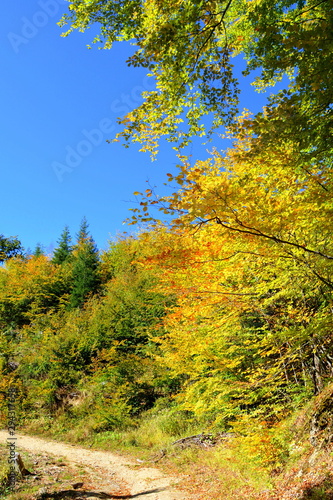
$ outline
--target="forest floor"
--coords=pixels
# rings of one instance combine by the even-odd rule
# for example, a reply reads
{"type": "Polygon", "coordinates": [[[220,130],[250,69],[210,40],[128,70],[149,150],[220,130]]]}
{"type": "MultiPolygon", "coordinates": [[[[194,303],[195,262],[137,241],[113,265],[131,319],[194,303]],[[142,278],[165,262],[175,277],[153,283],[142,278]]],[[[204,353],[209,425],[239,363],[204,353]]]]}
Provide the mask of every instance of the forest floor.
{"type": "MultiPolygon", "coordinates": [[[[67,500],[129,499],[146,500],[183,500],[196,498],[174,487],[181,479],[180,477],[168,476],[155,468],[144,466],[135,461],[110,452],[92,450],[74,445],[28,436],[16,434],[15,450],[21,454],[26,467],[31,474],[25,476],[23,484],[18,483],[18,488],[26,489],[27,485],[35,493],[30,496],[31,499],[44,500],[44,499],[67,500]]],[[[0,443],[5,445],[9,436],[7,431],[0,431],[0,443]]]]}

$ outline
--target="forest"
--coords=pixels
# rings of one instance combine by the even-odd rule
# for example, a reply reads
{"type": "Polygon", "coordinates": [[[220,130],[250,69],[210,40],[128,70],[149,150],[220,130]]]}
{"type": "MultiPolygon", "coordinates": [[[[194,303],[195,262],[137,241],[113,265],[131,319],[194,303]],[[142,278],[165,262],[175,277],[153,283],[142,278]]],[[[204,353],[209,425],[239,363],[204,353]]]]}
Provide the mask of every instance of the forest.
{"type": "MultiPolygon", "coordinates": [[[[331,0],[258,0],[96,1],[70,0],[68,13],[59,23],[67,29],[63,36],[98,24],[100,32],[92,42],[108,50],[117,41],[131,41],[136,49],[127,64],[142,67],[156,80],[156,90],[144,92],[144,102],[119,121],[124,127],[115,140],[139,143],[155,159],[162,139],[172,142],[178,159],[177,173],[167,175],[170,195],[158,196],[153,188],[134,193],[138,201],[128,220],[134,234],[116,237],[105,251],[99,252],[84,217],[74,242],[66,226],[52,255],[45,255],[40,245],[28,256],[17,238],[0,237],[0,371],[1,427],[6,427],[7,389],[14,386],[18,393],[18,427],[80,442],[100,443],[148,453],[189,435],[230,436],[222,451],[214,453],[213,467],[246,475],[246,481],[202,498],[247,499],[329,499],[333,493],[332,473],[333,317],[333,196],[333,84],[333,17],[331,0]],[[243,56],[257,92],[279,85],[259,114],[239,109],[239,81],[233,76],[233,57],[243,56]],[[184,152],[195,136],[213,140],[208,159],[195,161],[184,152]],[[214,138],[222,129],[231,146],[222,152],[214,148],[214,138]],[[266,483],[257,485],[257,472],[266,483]]],[[[205,460],[189,454],[183,461],[205,460]]]]}

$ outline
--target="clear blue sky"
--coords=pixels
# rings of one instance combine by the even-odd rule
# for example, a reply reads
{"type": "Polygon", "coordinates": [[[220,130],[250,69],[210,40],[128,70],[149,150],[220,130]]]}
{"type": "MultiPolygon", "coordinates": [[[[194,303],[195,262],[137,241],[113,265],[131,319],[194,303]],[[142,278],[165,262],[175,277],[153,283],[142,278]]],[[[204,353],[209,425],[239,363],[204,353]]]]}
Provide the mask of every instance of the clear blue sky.
{"type": "MultiPolygon", "coordinates": [[[[1,143],[1,215],[0,234],[18,236],[24,246],[33,249],[39,241],[48,249],[56,243],[65,225],[68,225],[74,238],[83,215],[88,219],[91,233],[100,249],[106,248],[108,240],[120,232],[134,230],[122,223],[131,213],[127,210],[136,203],[132,192],[147,189],[147,182],[158,187],[156,192],[163,193],[166,173],[173,171],[176,160],[172,147],[163,146],[157,161],[151,163],[149,155],[138,152],[138,147],[125,148],[118,143],[108,144],[105,140],[113,138],[116,128],[116,118],[126,113],[134,105],[140,103],[140,93],[151,85],[143,70],[127,67],[125,61],[132,48],[126,44],[117,44],[111,51],[86,48],[93,38],[93,29],[85,33],[75,33],[66,38],[60,36],[62,30],[56,23],[67,9],[67,2],[63,0],[12,0],[2,5],[1,42],[1,143]]],[[[242,79],[242,105],[254,111],[258,110],[263,103],[263,97],[254,93],[247,79],[242,79]]],[[[193,147],[193,159],[207,157],[206,147],[201,147],[198,140],[193,147]]],[[[214,144],[221,145],[218,137],[214,144]]]]}

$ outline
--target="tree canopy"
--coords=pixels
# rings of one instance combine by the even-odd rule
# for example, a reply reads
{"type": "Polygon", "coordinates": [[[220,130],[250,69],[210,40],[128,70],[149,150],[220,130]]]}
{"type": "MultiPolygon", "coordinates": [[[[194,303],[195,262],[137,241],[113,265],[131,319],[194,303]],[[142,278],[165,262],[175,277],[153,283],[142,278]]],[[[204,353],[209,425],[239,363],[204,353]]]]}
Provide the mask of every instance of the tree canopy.
{"type": "Polygon", "coordinates": [[[22,254],[23,250],[23,249],[20,242],[17,238],[13,237],[7,238],[2,235],[0,235],[0,263],[3,262],[8,259],[17,255],[22,254]]]}
{"type": "Polygon", "coordinates": [[[192,135],[202,135],[223,125],[230,125],[237,112],[239,87],[233,72],[232,57],[239,54],[247,60],[246,74],[256,69],[261,72],[254,82],[259,90],[273,84],[287,76],[285,87],[270,99],[264,114],[259,113],[252,125],[256,133],[264,142],[284,140],[292,136],[299,151],[309,159],[316,155],[322,158],[331,153],[332,101],[333,42],[332,37],[333,17],[330,0],[302,0],[295,2],[288,0],[252,0],[197,1],[189,0],[153,0],[148,2],[128,0],[121,2],[105,0],[72,0],[69,5],[70,13],[63,17],[61,25],[70,24],[66,35],[75,29],[83,31],[96,23],[100,26],[100,34],[93,40],[108,49],[116,41],[132,41],[136,51],[128,60],[128,65],[146,67],[148,74],[155,78],[156,89],[144,93],[144,102],[120,120],[124,127],[120,135],[123,139],[143,142],[143,148],[155,152],[161,135],[184,146],[192,135]],[[210,125],[204,125],[203,117],[208,114],[211,118],[210,125]]]}

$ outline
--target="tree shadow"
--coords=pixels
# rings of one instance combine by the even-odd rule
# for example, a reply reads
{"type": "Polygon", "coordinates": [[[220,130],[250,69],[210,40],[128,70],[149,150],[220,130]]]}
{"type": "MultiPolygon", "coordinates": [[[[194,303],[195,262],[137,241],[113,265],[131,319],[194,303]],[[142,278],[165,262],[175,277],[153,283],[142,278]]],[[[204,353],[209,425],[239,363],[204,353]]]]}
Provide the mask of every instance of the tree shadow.
{"type": "Polygon", "coordinates": [[[156,488],[151,490],[138,493],[133,495],[129,494],[120,495],[114,494],[108,494],[104,492],[89,491],[83,490],[65,490],[54,492],[46,492],[41,494],[36,497],[39,500],[45,500],[49,499],[58,500],[70,500],[74,499],[79,500],[87,498],[96,498],[96,500],[100,499],[127,500],[133,499],[139,497],[143,497],[149,494],[163,492],[167,488],[156,488]]]}

